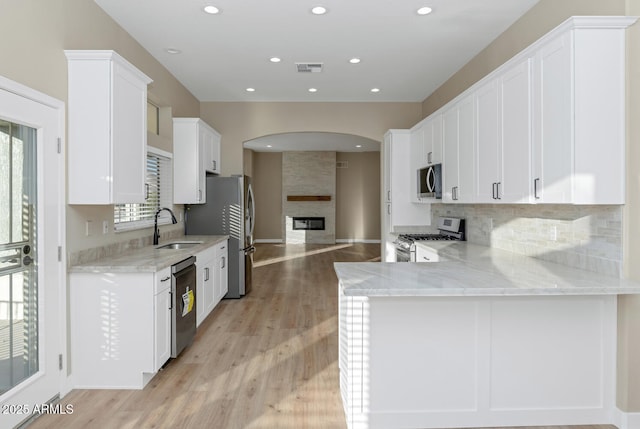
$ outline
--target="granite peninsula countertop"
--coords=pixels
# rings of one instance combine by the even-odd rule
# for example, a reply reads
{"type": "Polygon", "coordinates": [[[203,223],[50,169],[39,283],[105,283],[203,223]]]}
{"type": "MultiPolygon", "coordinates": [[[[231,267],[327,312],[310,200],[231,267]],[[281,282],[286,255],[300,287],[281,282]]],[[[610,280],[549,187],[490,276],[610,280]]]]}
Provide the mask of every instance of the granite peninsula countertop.
{"type": "Polygon", "coordinates": [[[69,273],[106,273],[129,272],[155,272],[161,270],[228,239],[228,235],[189,235],[161,241],[158,245],[151,245],[126,251],[115,256],[102,258],[88,263],[70,266],[69,273]],[[176,242],[202,242],[194,246],[184,249],[158,249],[157,247],[176,242]]]}
{"type": "Polygon", "coordinates": [[[352,296],[515,296],[538,295],[597,295],[640,294],[640,283],[603,275],[497,249],[463,242],[435,242],[426,246],[443,257],[441,262],[407,263],[364,262],[360,263],[335,263],[334,268],[344,294],[352,296]]]}

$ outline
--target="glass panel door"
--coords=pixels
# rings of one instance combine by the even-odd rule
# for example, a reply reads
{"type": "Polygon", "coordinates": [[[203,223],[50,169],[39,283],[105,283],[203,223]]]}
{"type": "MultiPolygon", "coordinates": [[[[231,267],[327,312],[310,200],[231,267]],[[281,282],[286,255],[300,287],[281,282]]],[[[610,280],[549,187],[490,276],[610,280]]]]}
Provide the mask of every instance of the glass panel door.
{"type": "Polygon", "coordinates": [[[36,252],[37,184],[36,129],[0,120],[0,395],[8,391],[37,372],[39,368],[38,351],[38,296],[36,252]]]}

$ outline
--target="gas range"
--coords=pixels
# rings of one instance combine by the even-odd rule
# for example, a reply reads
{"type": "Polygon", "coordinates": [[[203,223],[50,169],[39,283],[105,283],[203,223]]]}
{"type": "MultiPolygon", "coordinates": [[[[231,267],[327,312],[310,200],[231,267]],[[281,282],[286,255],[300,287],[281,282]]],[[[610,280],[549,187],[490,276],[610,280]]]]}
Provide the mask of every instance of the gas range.
{"type": "Polygon", "coordinates": [[[465,241],[465,219],[446,217],[438,217],[438,227],[439,233],[427,234],[422,233],[418,234],[400,234],[394,243],[396,247],[396,258],[397,262],[406,262],[415,261],[414,257],[415,253],[415,241],[465,241]]]}

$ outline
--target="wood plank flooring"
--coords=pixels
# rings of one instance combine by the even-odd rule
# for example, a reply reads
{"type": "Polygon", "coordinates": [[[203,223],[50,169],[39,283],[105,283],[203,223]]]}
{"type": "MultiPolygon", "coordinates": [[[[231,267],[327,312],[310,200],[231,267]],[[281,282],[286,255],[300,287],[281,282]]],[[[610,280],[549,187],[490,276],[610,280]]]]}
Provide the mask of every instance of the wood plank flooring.
{"type": "MultiPolygon", "coordinates": [[[[244,298],[237,300],[223,300],[199,328],[194,344],[173,360],[141,391],[110,390],[74,390],[61,400],[61,404],[73,404],[74,413],[65,415],[44,415],[29,425],[29,429],[145,428],[286,429],[347,429],[340,397],[338,376],[337,281],[333,269],[333,261],[352,261],[379,260],[380,248],[379,244],[295,245],[272,245],[260,244],[256,246],[253,290],[244,298]]],[[[581,426],[573,429],[613,429],[613,426],[581,426]]]]}

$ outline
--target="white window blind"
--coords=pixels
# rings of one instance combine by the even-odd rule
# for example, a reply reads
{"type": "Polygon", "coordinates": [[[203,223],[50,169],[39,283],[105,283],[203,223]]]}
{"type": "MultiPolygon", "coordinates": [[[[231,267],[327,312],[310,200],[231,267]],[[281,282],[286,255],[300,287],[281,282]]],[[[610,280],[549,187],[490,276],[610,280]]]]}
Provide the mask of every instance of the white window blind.
{"type": "MultiPolygon", "coordinates": [[[[130,229],[138,229],[153,226],[155,213],[162,207],[172,208],[173,198],[172,162],[170,155],[152,147],[148,147],[145,184],[146,198],[145,203],[115,204],[114,209],[114,227],[115,231],[130,229]]],[[[158,224],[170,223],[170,214],[164,211],[159,215],[158,224]]]]}

